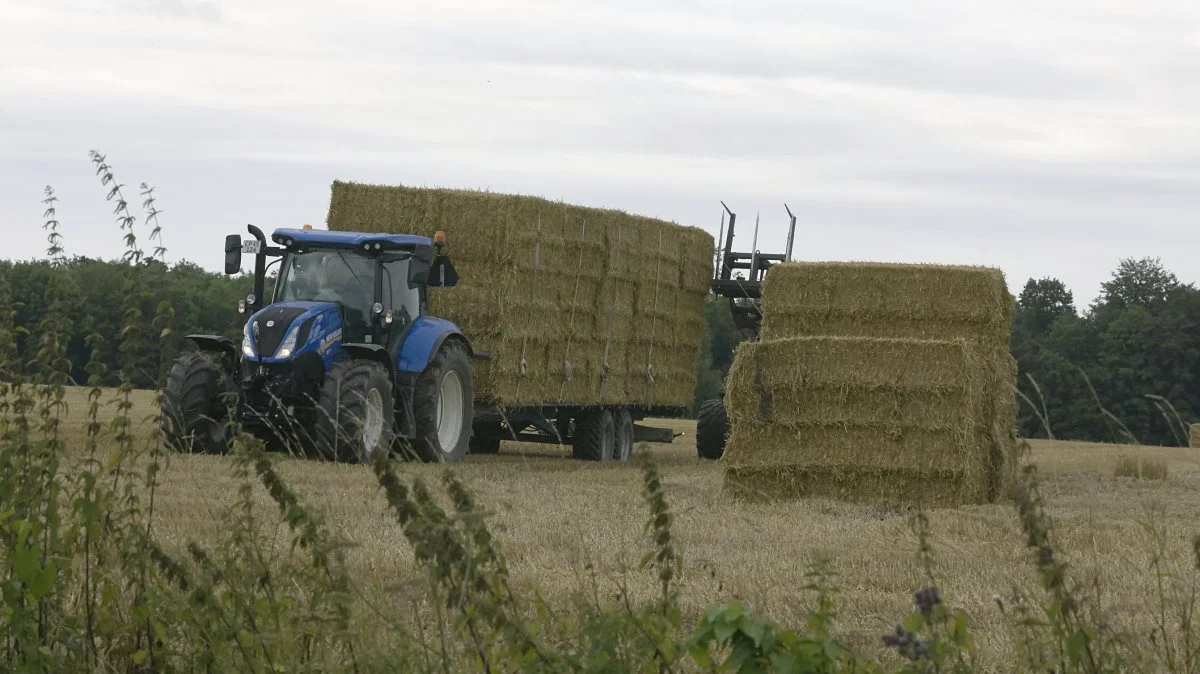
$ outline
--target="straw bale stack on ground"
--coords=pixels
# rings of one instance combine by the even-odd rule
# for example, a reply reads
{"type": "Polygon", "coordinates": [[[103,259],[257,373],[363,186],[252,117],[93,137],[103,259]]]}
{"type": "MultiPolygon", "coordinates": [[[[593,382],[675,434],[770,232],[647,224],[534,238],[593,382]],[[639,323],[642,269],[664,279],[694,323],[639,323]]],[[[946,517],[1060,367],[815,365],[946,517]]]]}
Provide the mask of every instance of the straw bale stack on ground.
{"type": "Polygon", "coordinates": [[[431,235],[439,229],[446,231],[449,251],[461,280],[455,288],[429,290],[429,312],[458,323],[478,350],[490,352],[491,361],[475,363],[477,398],[497,405],[634,403],[669,406],[691,405],[703,335],[703,306],[712,270],[713,237],[703,230],[613,210],[576,206],[534,197],[465,190],[369,185],[334,181],[327,224],[331,230],[382,231],[431,235]]]}
{"type": "Polygon", "coordinates": [[[1190,431],[1189,446],[1192,448],[1200,448],[1200,423],[1194,423],[1190,425],[1190,431]]]}
{"type": "Polygon", "coordinates": [[[726,483],[732,493],[743,496],[823,495],[856,500],[921,501],[931,506],[995,501],[1010,490],[1017,468],[1016,364],[1008,348],[1013,301],[1000,270],[976,267],[837,262],[833,263],[789,263],[772,268],[764,283],[761,341],[740,345],[728,379],[727,402],[731,431],[725,455],[726,483]]]}

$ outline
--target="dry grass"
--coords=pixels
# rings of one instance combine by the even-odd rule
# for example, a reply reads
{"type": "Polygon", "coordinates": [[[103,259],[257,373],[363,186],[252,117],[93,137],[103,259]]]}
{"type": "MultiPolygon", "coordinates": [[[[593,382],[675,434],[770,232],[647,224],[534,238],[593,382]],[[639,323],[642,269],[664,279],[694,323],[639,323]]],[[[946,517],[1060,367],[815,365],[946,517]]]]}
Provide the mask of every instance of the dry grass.
{"type": "MultiPolygon", "coordinates": [[[[721,467],[697,459],[691,442],[692,422],[663,422],[687,433],[673,445],[650,445],[666,480],[667,496],[678,517],[675,534],[686,561],[684,609],[695,612],[708,604],[740,596],[767,617],[798,627],[806,608],[804,565],[822,553],[832,556],[840,585],[838,626],[850,641],[872,653],[880,650],[880,636],[911,608],[911,593],[924,585],[915,541],[905,509],[851,504],[821,499],[775,504],[735,504],[720,498],[721,467]]],[[[1103,602],[1119,625],[1148,629],[1155,598],[1154,575],[1146,572],[1155,548],[1143,525],[1152,521],[1165,533],[1173,562],[1190,565],[1190,538],[1197,528],[1193,515],[1200,506],[1200,468],[1188,449],[1033,441],[1032,460],[1038,464],[1058,542],[1079,580],[1096,573],[1104,585],[1103,602]],[[1170,477],[1156,482],[1115,478],[1111,468],[1120,457],[1133,455],[1169,469],[1170,477]]],[[[602,579],[636,567],[645,515],[636,465],[575,463],[564,448],[506,443],[500,455],[473,457],[455,469],[495,513],[498,534],[518,581],[537,582],[552,602],[584,587],[584,565],[593,561],[602,579]]],[[[930,511],[937,576],[945,599],[969,611],[980,639],[985,670],[1010,672],[1014,649],[994,597],[1007,595],[1014,584],[1033,589],[1037,583],[1012,506],[982,505],[930,511]]],[[[368,468],[280,458],[280,472],[301,495],[326,514],[334,528],[358,544],[348,559],[359,582],[380,588],[423,580],[368,468]]],[[[171,547],[213,534],[215,512],[237,497],[229,458],[175,456],[165,470],[156,508],[157,535],[171,547]]],[[[652,577],[634,572],[628,576],[631,593],[647,599],[657,590],[652,577]]],[[[82,391],[73,391],[72,436],[82,436],[82,391]]],[[[439,466],[412,465],[406,471],[435,478],[439,466]]],[[[403,607],[403,598],[379,594],[381,600],[403,607]]]]}
{"type": "Polygon", "coordinates": [[[1152,480],[1165,480],[1169,474],[1169,470],[1165,461],[1145,458],[1138,458],[1126,456],[1121,456],[1117,460],[1113,473],[1114,477],[1121,477],[1138,478],[1152,480]]]}

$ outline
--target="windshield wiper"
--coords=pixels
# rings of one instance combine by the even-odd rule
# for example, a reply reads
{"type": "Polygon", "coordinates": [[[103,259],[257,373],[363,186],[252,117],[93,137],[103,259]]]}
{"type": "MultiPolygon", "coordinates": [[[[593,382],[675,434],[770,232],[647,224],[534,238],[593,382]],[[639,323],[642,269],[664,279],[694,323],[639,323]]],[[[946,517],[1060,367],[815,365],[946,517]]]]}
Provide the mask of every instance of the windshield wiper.
{"type": "Polygon", "coordinates": [[[342,251],[336,251],[343,263],[351,273],[357,283],[361,289],[365,291],[366,289],[352,267],[346,260],[342,251]]]}

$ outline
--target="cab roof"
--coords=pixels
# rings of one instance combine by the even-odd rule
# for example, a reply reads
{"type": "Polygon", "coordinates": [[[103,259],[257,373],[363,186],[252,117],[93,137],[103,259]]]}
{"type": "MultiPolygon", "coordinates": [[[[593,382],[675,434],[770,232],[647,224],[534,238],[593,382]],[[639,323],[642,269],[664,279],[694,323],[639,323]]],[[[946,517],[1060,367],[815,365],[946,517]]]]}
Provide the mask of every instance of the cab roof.
{"type": "Polygon", "coordinates": [[[369,233],[307,229],[280,228],[273,231],[272,240],[281,246],[290,247],[297,244],[335,247],[362,250],[366,249],[381,250],[411,250],[426,252],[433,248],[433,243],[430,237],[407,234],[369,233]]]}

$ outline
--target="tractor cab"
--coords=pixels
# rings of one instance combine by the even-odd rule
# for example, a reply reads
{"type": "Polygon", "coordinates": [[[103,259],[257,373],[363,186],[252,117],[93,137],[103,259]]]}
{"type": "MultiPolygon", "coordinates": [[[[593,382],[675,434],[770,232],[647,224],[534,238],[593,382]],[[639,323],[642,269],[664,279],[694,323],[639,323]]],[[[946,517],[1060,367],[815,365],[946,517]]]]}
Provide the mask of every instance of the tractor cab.
{"type": "Polygon", "coordinates": [[[256,255],[255,289],[238,308],[248,318],[242,355],[265,362],[290,359],[297,355],[293,338],[285,332],[293,327],[297,335],[304,328],[293,324],[301,315],[311,319],[331,310],[336,312],[340,342],[382,346],[396,356],[406,331],[424,311],[428,286],[454,286],[458,278],[448,257],[441,252],[446,239],[440,230],[434,238],[412,235],[380,234],[302,229],[278,229],[270,237],[277,247],[267,246],[259,228],[249,227],[256,240],[242,241],[239,235],[229,235],[226,242],[226,273],[238,273],[243,252],[256,255]],[[265,258],[269,256],[282,258],[270,306],[264,306],[265,258]]]}

